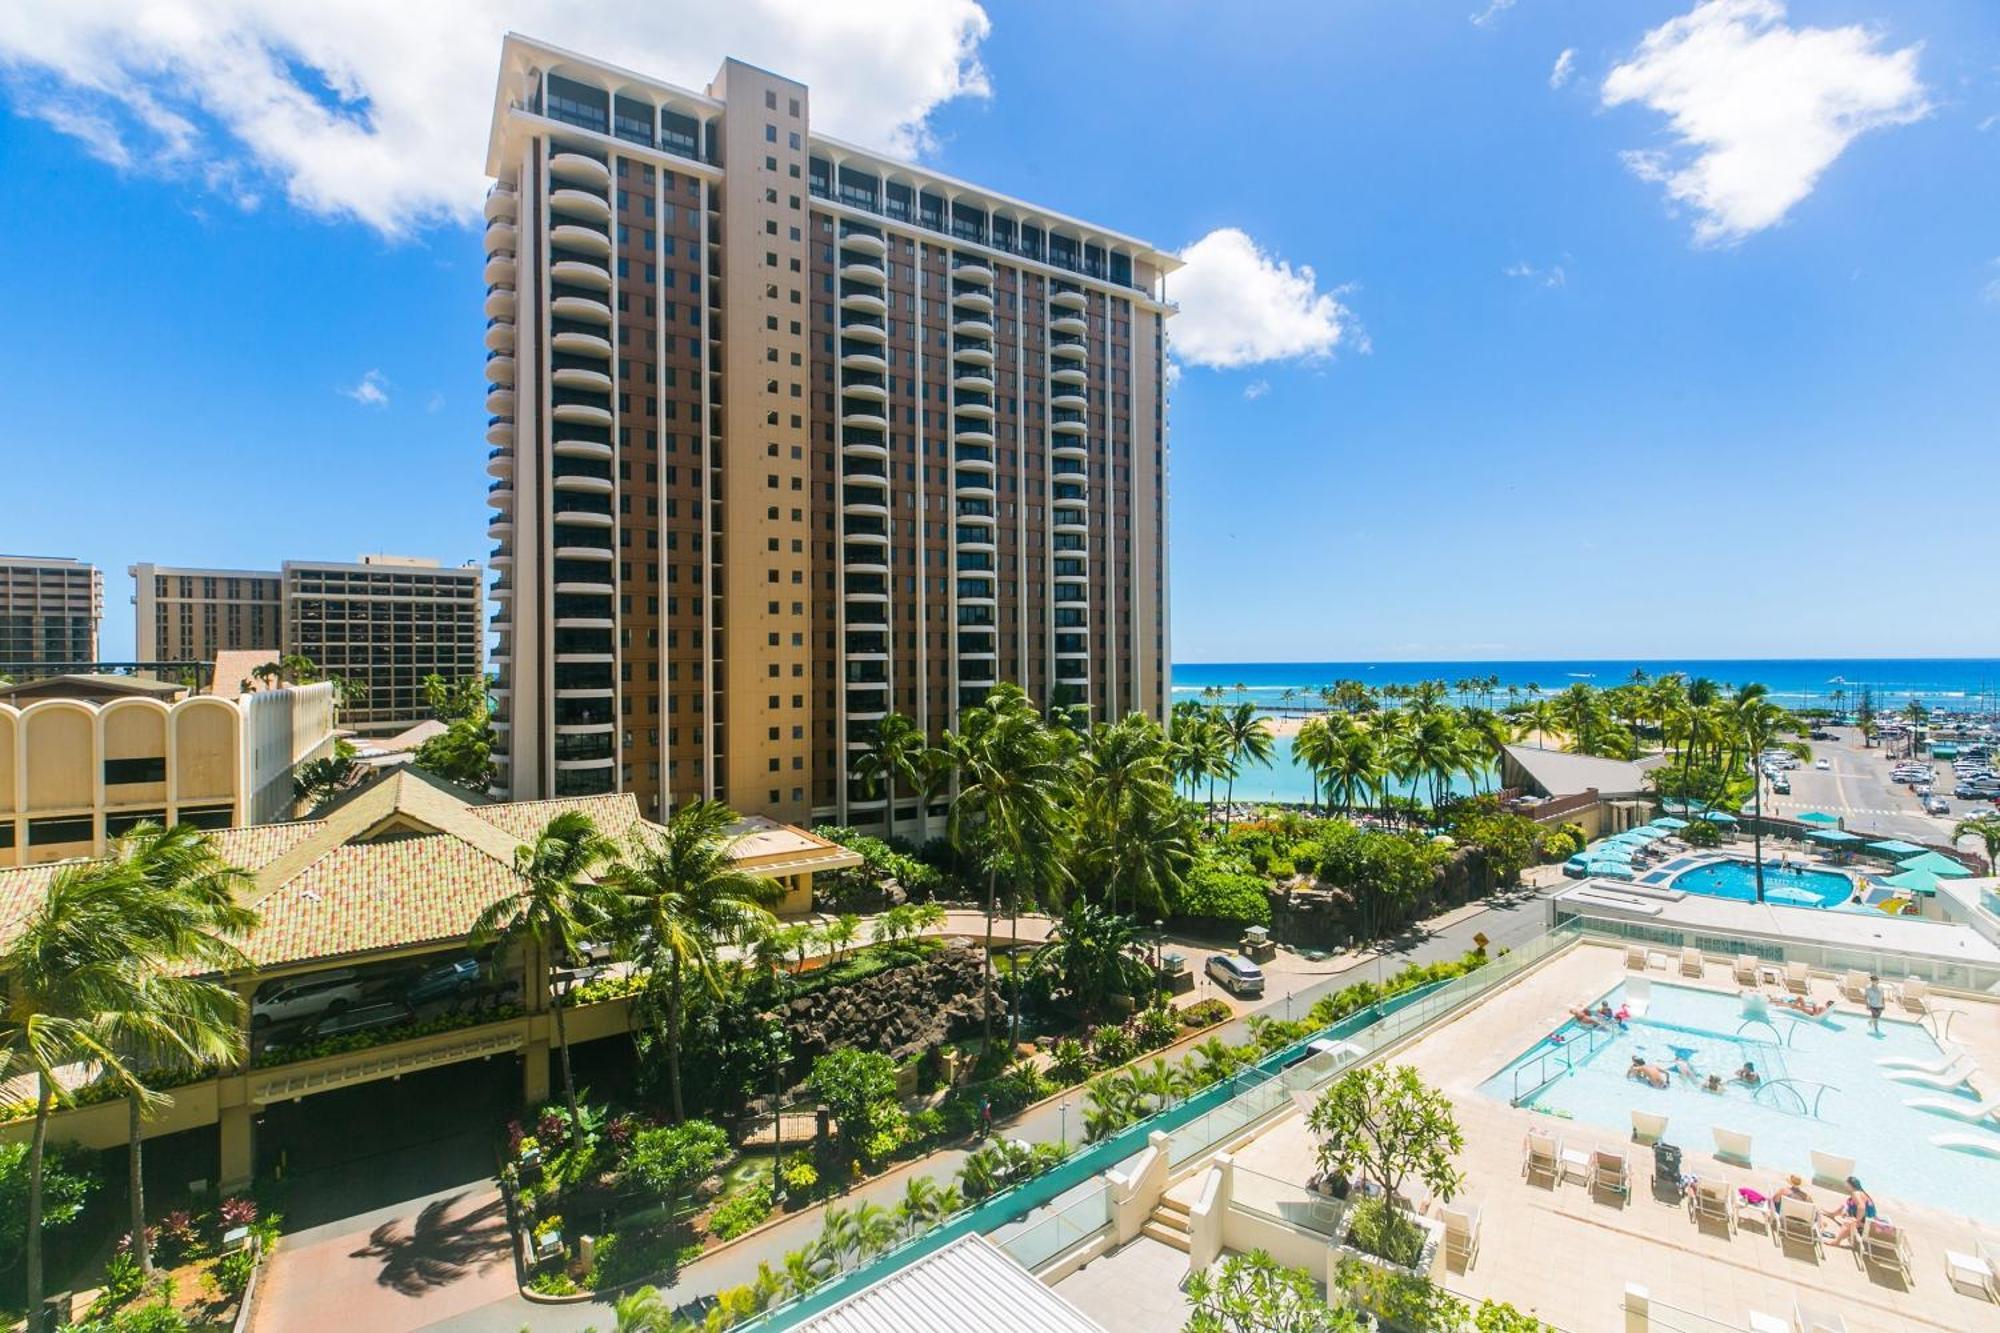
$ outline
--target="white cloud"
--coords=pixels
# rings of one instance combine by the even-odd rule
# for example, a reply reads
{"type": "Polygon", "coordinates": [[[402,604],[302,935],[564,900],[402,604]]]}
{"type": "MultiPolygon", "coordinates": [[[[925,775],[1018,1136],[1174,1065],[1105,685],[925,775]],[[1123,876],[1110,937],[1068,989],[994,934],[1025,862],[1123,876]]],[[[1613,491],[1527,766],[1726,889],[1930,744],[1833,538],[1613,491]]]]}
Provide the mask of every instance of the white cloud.
{"type": "Polygon", "coordinates": [[[1528,280],[1546,288],[1560,288],[1566,286],[1566,272],[1560,264],[1552,265],[1546,269],[1540,269],[1524,261],[1518,261],[1502,270],[1506,277],[1528,280]]]}
{"type": "Polygon", "coordinates": [[[369,369],[355,385],[339,391],[365,407],[384,408],[389,404],[389,382],[379,369],[369,369]]]}
{"type": "Polygon", "coordinates": [[[1294,266],[1261,250],[1248,234],[1237,228],[1217,228],[1180,252],[1187,266],[1167,278],[1168,294],[1179,302],[1180,313],[1168,323],[1175,357],[1194,365],[1229,368],[1281,360],[1323,358],[1346,340],[1366,351],[1365,341],[1336,290],[1320,291],[1314,269],[1305,265],[1294,266]]]}
{"type": "Polygon", "coordinates": [[[515,30],[700,90],[730,54],[802,80],[811,88],[816,128],[907,155],[930,144],[926,118],[943,102],[988,92],[977,51],[991,24],[975,0],[887,0],[835,5],[812,0],[735,0],[725,5],[623,3],[585,6],[550,0],[317,0],[309,5],[242,0],[14,0],[0,6],[0,66],[14,107],[82,140],[92,154],[123,168],[174,174],[254,207],[261,186],[275,182],[295,206],[320,216],[356,218],[392,237],[435,222],[474,219],[484,187],[483,162],[502,35],[515,30]]]}
{"type": "Polygon", "coordinates": [[[425,403],[425,412],[430,413],[435,413],[443,407],[445,400],[441,392],[433,391],[428,396],[425,403]]]}
{"type": "Polygon", "coordinates": [[[1514,7],[1517,0],[1491,0],[1486,9],[1480,13],[1470,16],[1470,22],[1476,26],[1488,26],[1495,22],[1502,14],[1514,7]]]}
{"type": "Polygon", "coordinates": [[[1264,379],[1258,379],[1245,386],[1242,392],[1244,399],[1248,401],[1254,401],[1268,395],[1271,387],[1269,381],[1264,379]]]}
{"type": "Polygon", "coordinates": [[[1569,82],[1574,72],[1575,64],[1575,48],[1566,48],[1558,55],[1548,78],[1548,86],[1553,90],[1560,89],[1569,82]]]}
{"type": "Polygon", "coordinates": [[[1917,70],[1918,45],[1884,51],[1878,34],[1858,25],[1834,29],[1789,27],[1780,0],[1710,0],[1647,33],[1632,58],[1612,70],[1601,87],[1604,106],[1639,102],[1667,116],[1676,149],[1632,151],[1623,155],[1626,166],[1642,179],[1663,184],[1670,199],[1696,210],[1695,239],[1704,245],[1734,241],[1781,222],[1855,137],[1869,130],[1916,121],[1930,110],[1917,70]]]}

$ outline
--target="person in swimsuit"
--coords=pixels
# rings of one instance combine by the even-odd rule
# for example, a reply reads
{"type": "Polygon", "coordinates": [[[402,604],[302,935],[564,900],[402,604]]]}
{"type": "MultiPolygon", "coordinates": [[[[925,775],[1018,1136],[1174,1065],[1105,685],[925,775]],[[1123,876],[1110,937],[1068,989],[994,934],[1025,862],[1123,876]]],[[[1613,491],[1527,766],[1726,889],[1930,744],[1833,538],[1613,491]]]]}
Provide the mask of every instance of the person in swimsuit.
{"type": "Polygon", "coordinates": [[[1755,1087],[1760,1083],[1761,1077],[1755,1068],[1753,1062],[1746,1061],[1733,1076],[1734,1080],[1743,1083],[1748,1086],[1755,1087]]]}
{"type": "Polygon", "coordinates": [[[1835,1224],[1834,1232],[1824,1237],[1828,1244],[1835,1245],[1851,1242],[1856,1233],[1870,1220],[1876,1217],[1877,1209],[1874,1200],[1862,1187],[1858,1179],[1851,1176],[1846,1179],[1849,1194],[1839,1210],[1822,1214],[1826,1219],[1835,1224]]]}
{"type": "Polygon", "coordinates": [[[1665,1070],[1647,1063],[1642,1056],[1634,1054],[1627,1072],[1627,1078],[1645,1081],[1655,1088],[1664,1088],[1668,1086],[1669,1078],[1665,1070]]]}

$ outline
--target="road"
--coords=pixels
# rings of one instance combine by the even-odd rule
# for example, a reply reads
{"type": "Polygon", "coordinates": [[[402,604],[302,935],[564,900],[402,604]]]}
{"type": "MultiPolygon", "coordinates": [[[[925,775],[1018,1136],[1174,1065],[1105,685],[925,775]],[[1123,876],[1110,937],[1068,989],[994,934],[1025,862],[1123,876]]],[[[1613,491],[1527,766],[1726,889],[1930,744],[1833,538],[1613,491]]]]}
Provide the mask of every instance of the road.
{"type": "MultiPolygon", "coordinates": [[[[1514,948],[1541,934],[1547,928],[1539,892],[1526,890],[1447,913],[1379,946],[1310,964],[1293,957],[1285,967],[1269,969],[1274,987],[1261,1011],[1278,1018],[1303,1015],[1319,997],[1359,980],[1381,980],[1407,964],[1453,959],[1474,947],[1474,935],[1485,934],[1490,949],[1514,948]]],[[[661,1288],[677,1305],[754,1279],[760,1259],[776,1265],[784,1253],[816,1240],[821,1228],[820,1208],[798,1212],[750,1243],[729,1248],[687,1270],[679,1282],[661,1288]]],[[[454,1333],[516,1333],[525,1326],[541,1331],[612,1328],[615,1319],[608,1301],[559,1306],[536,1305],[514,1295],[422,1327],[454,1333]]],[[[845,1208],[866,1200],[890,1208],[900,1199],[911,1176],[928,1175],[941,1185],[950,1183],[966,1157],[965,1149],[953,1148],[913,1162],[870,1181],[834,1202],[845,1208]]],[[[1004,1137],[1032,1142],[1081,1141],[1083,1092],[1079,1087],[1064,1098],[1037,1106],[1017,1121],[997,1127],[1004,1137]]],[[[1240,1017],[1204,1032],[1234,1043],[1248,1039],[1247,1017],[1240,1017]]]]}
{"type": "Polygon", "coordinates": [[[1882,745],[1863,748],[1858,732],[1850,728],[1835,729],[1835,740],[1812,743],[1815,757],[1829,760],[1831,768],[1820,772],[1809,763],[1789,773],[1792,789],[1790,796],[1775,796],[1766,788],[1764,799],[1768,811],[1789,818],[1813,809],[1840,816],[1849,831],[1880,838],[1949,845],[1955,822],[1970,812],[1957,809],[1963,803],[1950,800],[1952,777],[1949,763],[1933,761],[1939,773],[1940,794],[1954,806],[1951,816],[1941,818],[1924,815],[1909,788],[1895,784],[1889,774],[1903,750],[1882,745]]]}

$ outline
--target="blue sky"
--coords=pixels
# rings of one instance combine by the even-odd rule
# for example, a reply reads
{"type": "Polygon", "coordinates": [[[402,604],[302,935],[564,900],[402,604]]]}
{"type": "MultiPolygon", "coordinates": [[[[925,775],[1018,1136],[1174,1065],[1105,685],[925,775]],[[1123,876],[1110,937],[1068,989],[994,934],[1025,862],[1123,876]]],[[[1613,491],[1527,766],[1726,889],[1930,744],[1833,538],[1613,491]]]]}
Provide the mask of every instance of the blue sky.
{"type": "Polygon", "coordinates": [[[986,5],[923,0],[845,7],[756,0],[713,14],[674,4],[614,6],[579,17],[543,0],[469,11],[344,0],[281,16],[253,4],[155,0],[185,20],[136,40],[122,6],[16,5],[0,16],[0,250],[11,318],[0,322],[0,549],[81,555],[107,570],[106,651],[130,649],[129,562],[250,565],[389,549],[459,561],[485,552],[477,192],[499,30],[514,28],[693,83],[731,52],[811,82],[817,124],[844,137],[909,147],[937,168],[1195,253],[1184,283],[1173,403],[1174,649],[1179,660],[1993,653],[1994,496],[2000,488],[2000,8],[1974,0],[1424,3],[986,5]]]}

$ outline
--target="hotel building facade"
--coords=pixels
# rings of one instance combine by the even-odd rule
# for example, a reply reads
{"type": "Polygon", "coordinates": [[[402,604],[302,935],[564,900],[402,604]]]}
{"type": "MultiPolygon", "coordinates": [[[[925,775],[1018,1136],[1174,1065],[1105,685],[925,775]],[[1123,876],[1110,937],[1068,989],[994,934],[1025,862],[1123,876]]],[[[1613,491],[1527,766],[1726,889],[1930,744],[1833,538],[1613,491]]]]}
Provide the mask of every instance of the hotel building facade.
{"type": "Polygon", "coordinates": [[[850,776],[882,716],[897,710],[935,739],[998,680],[1019,682],[1037,702],[1086,704],[1096,717],[1164,713],[1167,687],[1165,277],[1179,262],[1140,241],[811,132],[806,86],[730,59],[699,93],[512,35],[504,44],[487,164],[488,461],[502,782],[515,800],[630,790],[650,815],[699,795],[784,821],[882,822],[885,802],[850,776]]]}
{"type": "Polygon", "coordinates": [[[142,563],[128,568],[134,581],[135,643],[140,654],[163,660],[214,661],[218,652],[242,650],[304,655],[329,674],[364,684],[367,691],[341,708],[341,726],[364,735],[394,733],[430,716],[421,682],[431,673],[452,681],[484,672],[483,573],[476,563],[448,568],[431,559],[369,554],[355,563],[288,560],[278,571],[175,568],[142,563]]]}
{"type": "Polygon", "coordinates": [[[17,669],[62,668],[82,669],[98,659],[98,639],[103,610],[103,576],[96,566],[68,558],[0,555],[0,674],[12,667],[17,669]]]}

